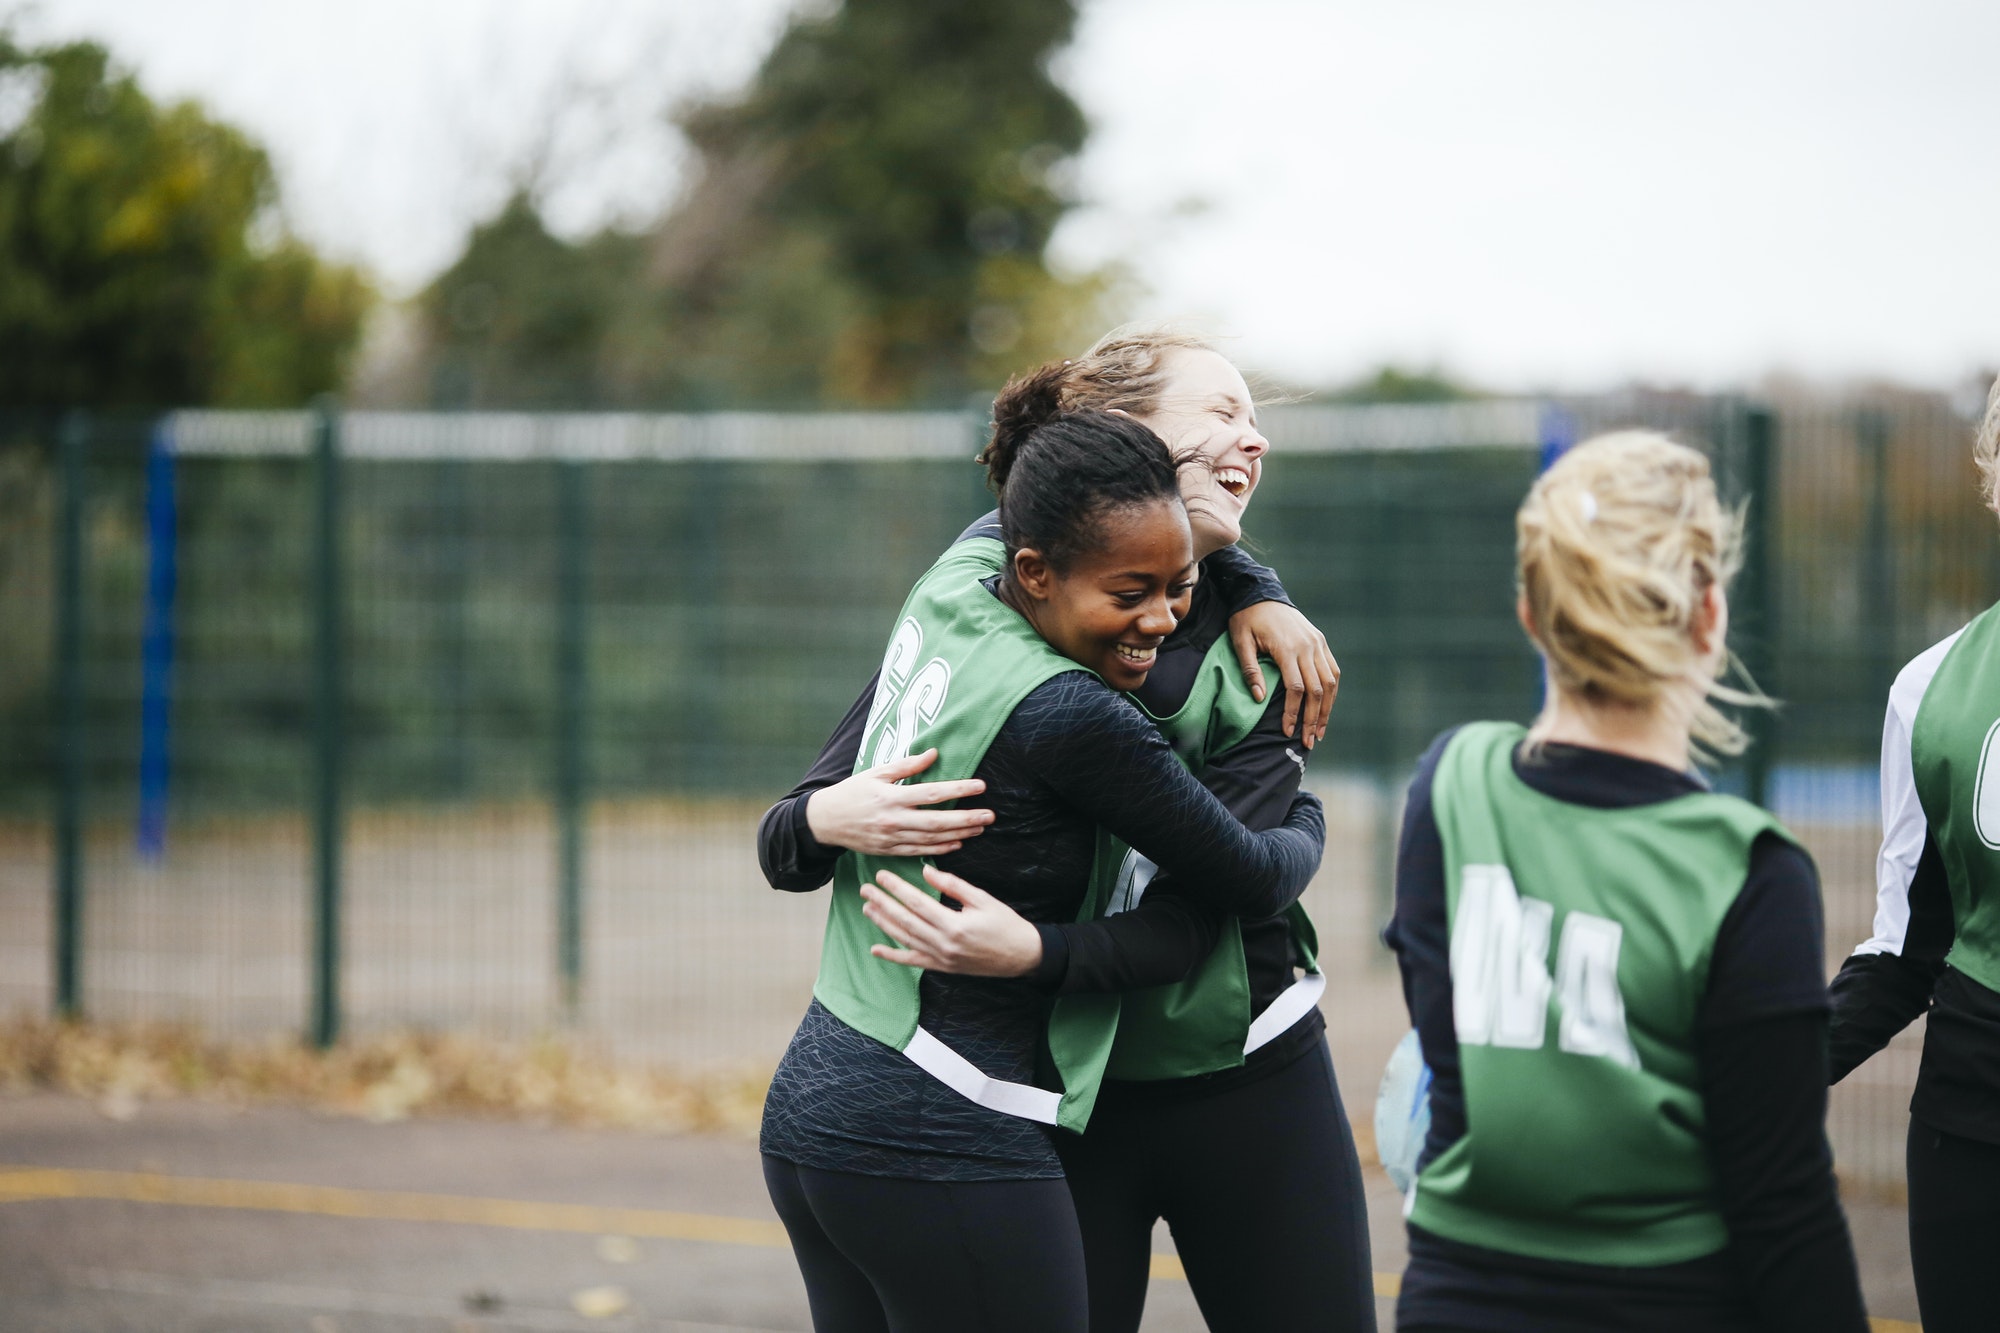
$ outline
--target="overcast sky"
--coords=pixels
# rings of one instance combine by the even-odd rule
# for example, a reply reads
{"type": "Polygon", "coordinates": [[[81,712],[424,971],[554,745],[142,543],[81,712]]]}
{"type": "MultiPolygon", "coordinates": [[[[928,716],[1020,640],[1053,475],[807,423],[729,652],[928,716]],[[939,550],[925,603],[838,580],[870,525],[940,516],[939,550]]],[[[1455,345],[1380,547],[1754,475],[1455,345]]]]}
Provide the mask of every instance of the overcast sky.
{"type": "MultiPolygon", "coordinates": [[[[1827,378],[1877,374],[1945,387],[2000,359],[2000,75],[2000,5],[1981,0],[1423,0],[1085,0],[1078,39],[1058,67],[1094,125],[1077,177],[1086,205],[1057,235],[1057,257],[1075,265],[1127,258],[1149,289],[1146,313],[1196,317],[1235,335],[1244,362],[1307,383],[1348,379],[1385,360],[1440,365],[1496,388],[1594,388],[1632,377],[1725,386],[1781,369],[1827,378]]],[[[663,96],[726,88],[747,78],[798,0],[218,0],[43,0],[25,18],[31,35],[105,39],[158,96],[197,96],[271,146],[295,226],[329,250],[367,262],[396,292],[413,290],[453,257],[467,227],[504,196],[510,171],[538,157],[555,165],[550,212],[571,233],[655,211],[672,196],[684,160],[654,111],[663,96]],[[582,111],[552,115],[578,84],[600,92],[582,111]]]]}

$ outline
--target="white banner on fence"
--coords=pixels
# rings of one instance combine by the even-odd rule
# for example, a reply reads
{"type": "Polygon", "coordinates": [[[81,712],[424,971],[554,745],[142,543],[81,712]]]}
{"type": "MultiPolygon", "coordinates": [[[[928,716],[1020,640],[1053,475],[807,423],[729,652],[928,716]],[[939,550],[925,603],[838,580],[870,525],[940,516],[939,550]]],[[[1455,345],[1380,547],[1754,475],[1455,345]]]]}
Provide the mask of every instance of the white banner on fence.
{"type": "MultiPolygon", "coordinates": [[[[969,460],[981,444],[986,424],[978,414],[962,412],[640,414],[636,413],[470,413],[358,411],[339,415],[339,449],[355,459],[496,461],[573,460],[638,460],[845,461],[926,458],[969,460]]],[[[1301,453],[1532,446],[1539,441],[1542,406],[1533,400],[1498,399],[1444,404],[1273,407],[1263,414],[1262,427],[1280,451],[1301,453]]],[[[310,412],[189,411],[174,412],[168,426],[174,452],[188,457],[303,456],[311,450],[314,418],[310,412]]]]}
{"type": "Polygon", "coordinates": [[[1260,414],[1260,424],[1276,449],[1285,452],[1325,452],[1423,450],[1477,447],[1532,447],[1540,444],[1544,406],[1536,400],[1495,399],[1453,403],[1314,406],[1309,404],[1274,407],[1260,414]]]}

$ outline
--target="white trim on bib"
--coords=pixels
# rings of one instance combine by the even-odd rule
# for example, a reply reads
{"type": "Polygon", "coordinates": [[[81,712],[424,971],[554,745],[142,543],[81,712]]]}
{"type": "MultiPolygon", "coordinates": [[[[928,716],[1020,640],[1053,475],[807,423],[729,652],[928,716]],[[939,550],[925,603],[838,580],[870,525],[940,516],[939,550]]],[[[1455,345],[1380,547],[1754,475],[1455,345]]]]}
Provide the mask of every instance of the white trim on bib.
{"type": "Polygon", "coordinates": [[[1061,1094],[1028,1085],[991,1078],[919,1025],[902,1052],[926,1072],[970,1100],[995,1111],[1047,1124],[1057,1124],[1061,1094]]]}
{"type": "Polygon", "coordinates": [[[1326,981],[1323,972],[1307,972],[1283,992],[1253,1021],[1248,1030],[1243,1050],[1246,1057],[1285,1032],[1308,1012],[1316,1006],[1325,989],[1326,981]]]}

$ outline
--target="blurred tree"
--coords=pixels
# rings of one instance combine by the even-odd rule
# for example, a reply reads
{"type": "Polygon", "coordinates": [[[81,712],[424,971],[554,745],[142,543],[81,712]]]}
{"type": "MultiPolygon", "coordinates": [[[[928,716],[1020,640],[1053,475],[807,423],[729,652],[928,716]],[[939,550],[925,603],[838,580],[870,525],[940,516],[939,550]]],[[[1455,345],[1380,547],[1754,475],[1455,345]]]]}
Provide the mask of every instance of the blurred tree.
{"type": "Polygon", "coordinates": [[[608,231],[578,246],[550,235],[525,188],[516,190],[495,218],[474,230],[461,257],[422,295],[423,316],[434,337],[430,392],[435,405],[539,407],[601,404],[607,399],[599,366],[602,345],[625,286],[642,270],[643,253],[639,240],[608,231]]]}
{"type": "Polygon", "coordinates": [[[1480,391],[1455,380],[1440,369],[1409,370],[1393,365],[1384,365],[1371,374],[1322,396],[1325,401],[1356,403],[1418,403],[1456,401],[1480,397],[1480,391]]]}
{"type": "Polygon", "coordinates": [[[192,102],[159,107],[94,43],[26,48],[0,27],[0,406],[289,405],[338,386],[346,356],[356,343],[372,294],[359,272],[323,261],[283,228],[277,212],[275,179],[266,153],[239,130],[210,119],[192,102]]]}
{"type": "Polygon", "coordinates": [[[1049,59],[1072,35],[1073,0],[850,0],[795,20],[743,95],[681,113],[698,165],[681,203],[643,237],[607,232],[577,245],[548,236],[528,190],[517,193],[424,298],[440,402],[502,405],[568,401],[687,407],[952,404],[1030,361],[1079,345],[1098,330],[1121,291],[1116,269],[1066,279],[1050,271],[1043,252],[1057,222],[1070,205],[1063,168],[1085,140],[1082,112],[1048,74],[1049,59]]]}

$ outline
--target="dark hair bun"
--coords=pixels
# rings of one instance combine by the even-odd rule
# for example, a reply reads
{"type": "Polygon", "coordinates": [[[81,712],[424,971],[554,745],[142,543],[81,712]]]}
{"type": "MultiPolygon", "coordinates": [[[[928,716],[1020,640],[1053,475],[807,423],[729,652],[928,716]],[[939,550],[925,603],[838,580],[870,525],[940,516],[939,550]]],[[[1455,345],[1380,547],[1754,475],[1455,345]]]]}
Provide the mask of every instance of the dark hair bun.
{"type": "Polygon", "coordinates": [[[1004,488],[1020,446],[1033,431],[1061,415],[1068,362],[1050,362],[1036,370],[1011,379],[996,398],[993,408],[993,432],[990,442],[976,459],[987,467],[989,485],[997,494],[1004,488]]]}

